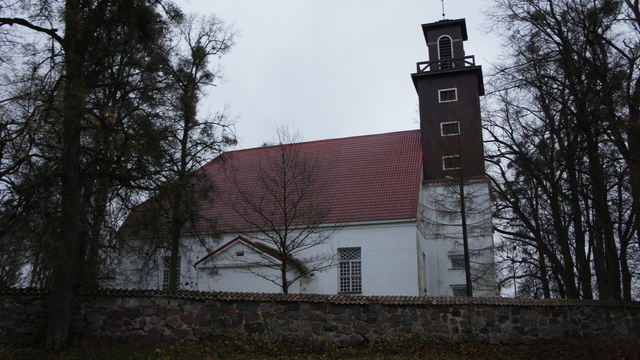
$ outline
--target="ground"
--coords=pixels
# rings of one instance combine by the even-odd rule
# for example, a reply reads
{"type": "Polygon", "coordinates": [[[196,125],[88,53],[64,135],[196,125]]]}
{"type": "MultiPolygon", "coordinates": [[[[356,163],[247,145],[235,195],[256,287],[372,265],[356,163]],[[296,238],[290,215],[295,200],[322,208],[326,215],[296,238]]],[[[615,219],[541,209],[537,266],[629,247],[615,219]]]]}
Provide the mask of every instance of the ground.
{"type": "Polygon", "coordinates": [[[320,344],[312,345],[297,343],[279,344],[256,338],[246,338],[232,341],[154,342],[130,342],[88,341],[79,342],[60,353],[56,354],[37,349],[29,344],[0,343],[0,359],[25,360],[39,359],[48,360],[111,359],[180,359],[184,360],[243,359],[252,360],[273,359],[435,359],[455,360],[460,359],[488,360],[505,359],[533,359],[548,360],[576,359],[585,360],[593,359],[604,360],[610,359],[623,360],[640,359],[640,344],[632,345],[606,344],[578,345],[544,345],[511,347],[494,345],[472,344],[449,345],[420,342],[399,342],[392,340],[381,341],[373,345],[355,349],[341,349],[320,344]]]}

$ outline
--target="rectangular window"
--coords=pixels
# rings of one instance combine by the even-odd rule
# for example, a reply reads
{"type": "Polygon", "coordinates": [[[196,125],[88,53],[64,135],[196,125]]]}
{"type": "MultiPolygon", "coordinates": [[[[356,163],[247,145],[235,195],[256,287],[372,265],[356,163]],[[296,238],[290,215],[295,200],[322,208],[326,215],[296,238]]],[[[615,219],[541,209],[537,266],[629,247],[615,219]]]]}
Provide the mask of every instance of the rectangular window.
{"type": "Polygon", "coordinates": [[[444,136],[452,136],[459,135],[460,133],[459,123],[460,122],[457,121],[453,122],[444,122],[440,124],[441,126],[441,135],[444,136]]]}
{"type": "Polygon", "coordinates": [[[449,257],[451,264],[451,269],[463,269],[465,268],[464,255],[450,255],[449,257]]]}
{"type": "Polygon", "coordinates": [[[439,101],[440,103],[451,102],[457,101],[457,88],[452,88],[448,89],[444,89],[438,90],[439,101]]]}
{"type": "MultiPolygon", "coordinates": [[[[167,290],[169,289],[170,277],[170,267],[171,257],[169,256],[164,256],[163,259],[163,275],[162,288],[163,290],[167,290]]],[[[178,271],[178,279],[180,275],[181,260],[179,256],[178,259],[178,265],[177,263],[178,271]]]]}
{"type": "Polygon", "coordinates": [[[465,297],[467,296],[467,292],[466,285],[453,285],[451,286],[452,294],[453,296],[460,297],[465,297]]]}
{"type": "Polygon", "coordinates": [[[361,248],[345,248],[343,249],[338,249],[339,259],[339,292],[344,293],[362,293],[361,264],[361,248]]]}
{"type": "Polygon", "coordinates": [[[443,170],[450,170],[461,169],[461,159],[459,155],[453,155],[451,156],[443,156],[443,170]]]}

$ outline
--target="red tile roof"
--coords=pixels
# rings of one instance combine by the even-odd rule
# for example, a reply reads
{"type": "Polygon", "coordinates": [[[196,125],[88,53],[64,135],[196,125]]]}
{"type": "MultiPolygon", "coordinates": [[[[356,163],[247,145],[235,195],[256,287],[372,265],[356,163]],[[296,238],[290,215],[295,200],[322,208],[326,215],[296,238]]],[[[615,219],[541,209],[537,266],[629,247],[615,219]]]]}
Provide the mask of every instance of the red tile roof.
{"type": "MultiPolygon", "coordinates": [[[[300,156],[312,158],[317,164],[317,185],[323,189],[314,195],[319,200],[331,204],[331,211],[323,223],[347,223],[386,220],[414,219],[417,214],[418,195],[420,184],[421,158],[420,130],[407,131],[315,141],[299,143],[286,146],[297,146],[300,156]]],[[[259,179],[257,170],[263,162],[279,150],[277,145],[227,152],[206,164],[202,169],[214,183],[214,198],[201,202],[201,213],[205,218],[218,220],[218,230],[232,230],[247,227],[241,217],[228,207],[231,194],[237,193],[236,184],[245,189],[256,189],[259,179]]]]}
{"type": "MultiPolygon", "coordinates": [[[[295,146],[300,158],[312,159],[316,166],[315,184],[319,190],[312,193],[312,201],[330,204],[330,212],[321,223],[328,224],[343,224],[360,222],[416,219],[421,171],[420,130],[398,132],[297,143],[285,146],[295,146]]],[[[206,173],[208,181],[212,181],[214,191],[197,205],[200,219],[197,225],[198,231],[208,232],[214,222],[216,231],[227,231],[248,230],[252,228],[233,207],[238,203],[238,187],[242,192],[261,191],[259,169],[265,168],[264,164],[281,150],[278,145],[226,152],[203,166],[199,171],[206,173]]],[[[148,202],[136,208],[120,230],[132,233],[144,230],[143,220],[152,205],[148,202]]]]}

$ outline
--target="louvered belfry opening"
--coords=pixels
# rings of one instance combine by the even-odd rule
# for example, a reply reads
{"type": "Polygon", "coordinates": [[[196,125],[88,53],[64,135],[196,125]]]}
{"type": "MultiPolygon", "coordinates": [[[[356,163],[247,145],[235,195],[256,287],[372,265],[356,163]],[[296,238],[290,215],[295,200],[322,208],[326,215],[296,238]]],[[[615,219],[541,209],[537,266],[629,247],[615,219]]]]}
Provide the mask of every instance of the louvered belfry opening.
{"type": "Polygon", "coordinates": [[[442,36],[438,41],[438,45],[440,65],[440,69],[448,69],[453,68],[453,60],[452,62],[453,57],[452,40],[449,36],[442,36]]]}

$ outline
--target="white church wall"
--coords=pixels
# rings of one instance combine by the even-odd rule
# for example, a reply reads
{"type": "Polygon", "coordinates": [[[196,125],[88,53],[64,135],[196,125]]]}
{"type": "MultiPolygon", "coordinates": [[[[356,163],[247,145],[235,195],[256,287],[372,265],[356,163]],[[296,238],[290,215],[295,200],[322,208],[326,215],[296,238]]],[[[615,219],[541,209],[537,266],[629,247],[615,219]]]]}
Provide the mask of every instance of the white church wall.
{"type": "MultiPolygon", "coordinates": [[[[345,226],[336,232],[330,243],[316,250],[321,251],[331,250],[336,254],[340,248],[361,248],[362,288],[361,295],[402,295],[415,296],[419,295],[418,268],[416,252],[417,246],[415,230],[415,221],[408,222],[364,225],[354,226],[345,226]]],[[[303,282],[301,291],[306,293],[334,294],[339,292],[339,269],[336,262],[335,267],[318,274],[303,282]]]]}
{"type": "MultiPolygon", "coordinates": [[[[239,266],[237,267],[222,267],[217,269],[215,275],[209,273],[206,268],[199,269],[198,274],[198,286],[197,290],[202,291],[244,292],[271,293],[281,293],[281,287],[277,284],[260,277],[249,271],[250,270],[256,271],[266,276],[270,277],[279,275],[278,270],[274,269],[253,267],[253,268],[239,266]]],[[[297,293],[300,286],[298,280],[290,286],[289,293],[297,293]]]]}
{"type": "MultiPolygon", "coordinates": [[[[361,295],[397,295],[420,296],[419,257],[415,220],[396,223],[380,223],[342,226],[327,243],[311,248],[306,255],[325,253],[337,254],[339,248],[361,248],[361,295]]],[[[239,234],[226,234],[220,239],[207,241],[207,250],[194,238],[184,239],[181,251],[181,289],[207,291],[256,292],[280,292],[280,287],[247,271],[241,265],[223,257],[216,258],[215,272],[203,263],[196,268],[194,264],[217,248],[234,239],[239,234]]],[[[128,254],[126,262],[123,266],[128,271],[119,271],[121,280],[113,287],[133,288],[162,289],[163,274],[162,257],[169,255],[161,250],[154,259],[154,265],[143,265],[148,276],[134,281],[137,273],[131,271],[141,265],[143,252],[133,252],[128,254]],[[122,281],[125,273],[131,274],[129,281],[122,281]]],[[[335,294],[339,292],[338,258],[332,268],[301,279],[290,287],[290,293],[304,293],[335,294]]],[[[236,243],[227,249],[228,255],[243,250],[249,255],[249,247],[242,243],[236,243]]],[[[277,269],[262,269],[270,275],[277,275],[277,269]]],[[[246,238],[253,241],[250,234],[243,234],[246,238]]]]}
{"type": "MultiPolygon", "coordinates": [[[[206,291],[245,292],[280,293],[281,289],[280,282],[280,270],[265,266],[265,253],[260,253],[254,248],[241,241],[237,241],[231,245],[225,248],[219,253],[207,259],[202,263],[196,266],[197,290],[206,291]]],[[[300,281],[295,281],[289,288],[289,293],[298,293],[300,288],[300,281]]],[[[299,275],[298,271],[293,270],[288,272],[288,278],[291,279],[299,275]]]]}
{"type": "MultiPolygon", "coordinates": [[[[401,223],[374,224],[353,226],[342,226],[327,243],[312,248],[305,255],[325,253],[337,254],[339,248],[361,248],[362,290],[361,295],[419,295],[418,268],[416,249],[415,220],[401,223]]],[[[224,267],[224,262],[218,265],[218,275],[207,273],[206,269],[199,267],[197,277],[197,289],[205,291],[277,292],[281,290],[266,280],[239,268],[224,267]]],[[[304,293],[335,294],[339,292],[338,258],[332,268],[301,279],[289,289],[291,293],[304,293]]],[[[235,238],[237,234],[226,235],[220,246],[235,238]]],[[[243,234],[248,239],[253,241],[250,234],[243,234]]]]}
{"type": "MultiPolygon", "coordinates": [[[[464,256],[460,209],[459,184],[454,182],[438,182],[423,184],[420,201],[418,227],[421,240],[421,247],[425,254],[426,296],[453,296],[454,287],[464,287],[466,282],[464,271],[464,267],[454,267],[451,257],[464,256]]],[[[485,180],[467,180],[465,184],[465,201],[472,279],[474,296],[497,296],[497,289],[495,278],[494,253],[491,220],[491,205],[489,183],[485,180]]]]}
{"type": "MultiPolygon", "coordinates": [[[[158,239],[148,238],[146,239],[129,239],[120,252],[120,262],[117,266],[115,279],[104,285],[106,287],[128,289],[163,289],[163,285],[165,270],[165,260],[171,253],[165,248],[157,248],[158,239]]],[[[180,253],[180,289],[191,290],[197,290],[198,273],[193,265],[196,261],[205,256],[220,245],[220,239],[204,236],[201,238],[189,237],[181,240],[180,253]]]]}

